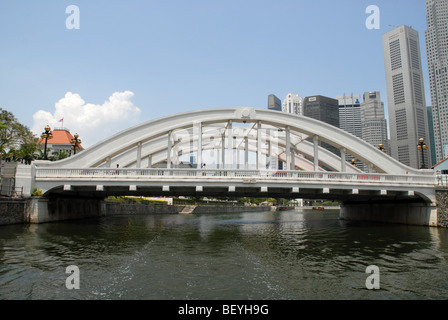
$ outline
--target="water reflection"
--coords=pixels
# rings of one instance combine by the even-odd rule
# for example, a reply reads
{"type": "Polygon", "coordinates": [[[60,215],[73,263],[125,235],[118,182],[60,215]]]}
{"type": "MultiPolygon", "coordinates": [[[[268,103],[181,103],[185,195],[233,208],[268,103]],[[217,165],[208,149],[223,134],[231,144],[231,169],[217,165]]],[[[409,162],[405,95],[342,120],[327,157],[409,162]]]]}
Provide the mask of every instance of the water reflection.
{"type": "Polygon", "coordinates": [[[0,227],[0,298],[7,299],[267,299],[444,299],[448,297],[447,276],[448,230],[423,227],[338,220],[338,212],[299,211],[202,215],[148,215],[120,216],[36,225],[17,225],[0,227]],[[368,265],[378,265],[381,273],[381,290],[373,291],[365,289],[365,270],[368,265]],[[65,287],[65,268],[73,263],[81,269],[81,289],[69,291],[65,287]]]}

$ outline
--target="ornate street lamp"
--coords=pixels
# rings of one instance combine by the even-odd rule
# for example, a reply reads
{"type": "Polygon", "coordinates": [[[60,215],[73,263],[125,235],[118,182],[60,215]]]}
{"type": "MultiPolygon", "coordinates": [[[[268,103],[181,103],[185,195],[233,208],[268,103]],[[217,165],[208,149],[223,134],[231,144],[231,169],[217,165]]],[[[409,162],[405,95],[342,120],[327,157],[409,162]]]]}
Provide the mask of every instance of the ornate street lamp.
{"type": "Polygon", "coordinates": [[[383,144],[379,144],[378,146],[379,150],[380,150],[384,153],[386,153],[386,150],[383,146],[383,144]]]}
{"type": "Polygon", "coordinates": [[[49,125],[47,125],[44,129],[45,131],[41,134],[41,138],[44,139],[45,139],[44,151],[43,160],[48,160],[47,153],[47,143],[48,139],[52,139],[53,137],[52,132],[51,134],[51,129],[49,125]]]}
{"type": "Polygon", "coordinates": [[[357,167],[356,160],[354,159],[352,159],[351,162],[354,167],[357,167]]]}
{"type": "Polygon", "coordinates": [[[417,146],[418,150],[421,150],[422,162],[421,169],[424,169],[425,167],[424,154],[424,150],[427,150],[427,146],[424,142],[424,138],[420,138],[417,146]]]}
{"type": "Polygon", "coordinates": [[[74,135],[74,139],[71,139],[71,144],[72,142],[73,146],[71,146],[71,150],[75,151],[74,152],[75,155],[76,153],[76,151],[79,150],[79,146],[81,143],[81,139],[79,139],[79,135],[77,133],[74,135]]]}

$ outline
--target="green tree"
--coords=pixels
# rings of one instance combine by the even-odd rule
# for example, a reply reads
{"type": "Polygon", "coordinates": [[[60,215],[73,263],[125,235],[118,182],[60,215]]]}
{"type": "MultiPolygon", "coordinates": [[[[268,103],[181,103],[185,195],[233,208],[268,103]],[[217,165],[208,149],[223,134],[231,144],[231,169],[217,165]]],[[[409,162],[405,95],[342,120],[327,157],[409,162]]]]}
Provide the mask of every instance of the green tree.
{"type": "Polygon", "coordinates": [[[61,160],[66,158],[70,156],[70,155],[65,149],[61,149],[59,152],[55,151],[52,152],[52,157],[50,157],[50,160],[53,161],[61,160]]]}
{"type": "Polygon", "coordinates": [[[28,163],[35,159],[36,155],[35,154],[39,147],[38,138],[31,132],[29,128],[21,124],[11,112],[0,108],[0,156],[12,160],[22,160],[28,163]]]}

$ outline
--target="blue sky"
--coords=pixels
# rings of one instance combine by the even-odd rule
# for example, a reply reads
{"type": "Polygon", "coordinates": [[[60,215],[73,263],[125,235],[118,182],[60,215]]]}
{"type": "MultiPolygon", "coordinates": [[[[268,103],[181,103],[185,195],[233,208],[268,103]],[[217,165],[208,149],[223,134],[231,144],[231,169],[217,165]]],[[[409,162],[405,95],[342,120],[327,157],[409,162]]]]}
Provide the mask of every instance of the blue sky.
{"type": "Polygon", "coordinates": [[[88,146],[112,134],[136,124],[163,116],[190,110],[214,108],[248,106],[266,108],[268,95],[273,93],[283,100],[288,92],[297,93],[303,97],[320,94],[331,97],[343,94],[362,94],[366,91],[379,90],[387,107],[382,40],[382,35],[396,26],[407,24],[419,32],[427,102],[430,106],[429,87],[424,39],[426,16],[424,0],[320,0],[310,1],[288,0],[271,1],[261,0],[140,0],[90,0],[82,1],[44,0],[40,1],[2,0],[0,4],[0,107],[13,112],[22,123],[37,131],[46,121],[55,127],[59,118],[64,118],[64,126],[79,133],[88,146]],[[370,5],[376,5],[380,10],[380,30],[368,30],[364,24],[369,15],[365,9],[370,5]],[[80,29],[66,28],[66,7],[75,4],[79,9],[80,29]]]}

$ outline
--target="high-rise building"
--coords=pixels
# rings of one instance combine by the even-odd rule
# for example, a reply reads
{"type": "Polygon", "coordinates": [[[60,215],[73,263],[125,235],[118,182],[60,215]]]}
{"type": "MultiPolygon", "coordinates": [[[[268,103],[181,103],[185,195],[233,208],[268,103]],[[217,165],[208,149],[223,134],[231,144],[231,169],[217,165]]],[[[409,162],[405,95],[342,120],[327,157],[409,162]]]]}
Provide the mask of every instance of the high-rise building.
{"type": "MultiPolygon", "coordinates": [[[[420,138],[424,138],[426,145],[430,148],[430,144],[429,135],[423,77],[421,62],[419,40],[418,32],[407,26],[403,25],[388,32],[383,35],[383,47],[385,67],[391,143],[390,147],[392,157],[405,164],[415,168],[421,168],[423,164],[421,157],[421,152],[416,148],[420,138]]],[[[425,168],[431,163],[429,150],[424,150],[425,168]]]]}
{"type": "MultiPolygon", "coordinates": [[[[315,96],[307,97],[303,100],[303,115],[312,118],[325,122],[339,128],[339,105],[338,100],[320,95],[315,96]]],[[[340,156],[340,151],[335,147],[328,144],[324,142],[318,142],[322,147],[340,156]]]]}
{"type": "Polygon", "coordinates": [[[293,93],[288,93],[286,97],[283,102],[283,112],[291,113],[296,114],[302,115],[303,113],[303,98],[297,94],[293,93]]]}
{"type": "Polygon", "coordinates": [[[380,92],[371,91],[373,92],[365,92],[363,95],[363,101],[361,104],[361,116],[362,138],[369,143],[376,147],[383,146],[388,154],[390,154],[389,142],[388,141],[387,122],[385,118],[384,108],[384,104],[381,100],[380,92]]]}
{"type": "Polygon", "coordinates": [[[334,97],[338,100],[339,108],[339,127],[344,130],[351,133],[360,138],[362,138],[361,121],[361,111],[360,102],[361,98],[360,95],[344,95],[346,94],[334,97]]]}
{"type": "Polygon", "coordinates": [[[432,158],[431,166],[436,164],[439,161],[435,160],[437,159],[435,144],[434,133],[434,124],[432,112],[432,106],[427,106],[427,110],[428,124],[429,129],[430,143],[432,147],[430,150],[431,154],[431,160],[432,158]]]}
{"type": "Polygon", "coordinates": [[[282,106],[281,101],[278,97],[273,94],[270,94],[268,97],[268,109],[271,110],[282,111],[282,106]]]}
{"type": "Polygon", "coordinates": [[[448,149],[448,54],[448,39],[447,35],[448,25],[448,1],[444,0],[426,0],[427,26],[425,33],[425,37],[429,78],[431,99],[435,146],[436,158],[435,162],[439,162],[448,156],[444,150],[448,149]]]}
{"type": "Polygon", "coordinates": [[[322,121],[335,126],[339,128],[339,105],[338,100],[320,95],[306,97],[303,101],[303,115],[322,121]]]}

